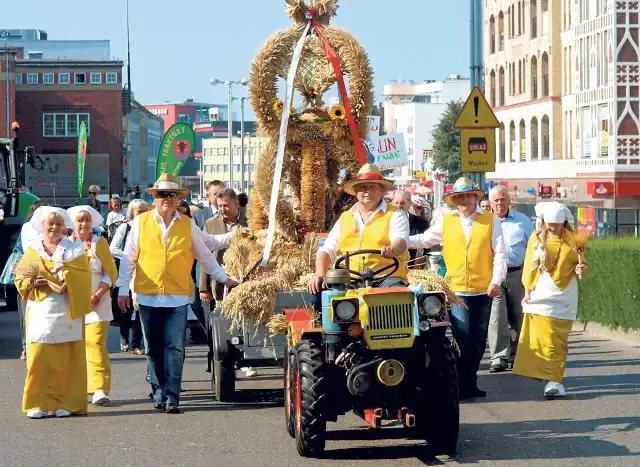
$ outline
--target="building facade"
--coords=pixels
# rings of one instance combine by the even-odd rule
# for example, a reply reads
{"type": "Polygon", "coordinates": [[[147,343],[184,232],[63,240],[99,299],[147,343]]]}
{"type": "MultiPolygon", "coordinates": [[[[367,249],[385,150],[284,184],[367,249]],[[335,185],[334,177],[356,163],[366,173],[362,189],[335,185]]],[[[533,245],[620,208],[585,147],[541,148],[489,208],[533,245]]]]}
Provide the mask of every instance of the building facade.
{"type": "Polygon", "coordinates": [[[26,59],[17,59],[15,63],[15,119],[21,124],[21,142],[23,146],[34,146],[40,161],[33,169],[27,165],[25,187],[38,196],[48,199],[54,197],[54,189],[59,203],[61,198],[77,199],[77,137],[80,123],[84,121],[88,129],[88,142],[85,172],[85,188],[94,183],[100,185],[104,193],[120,193],[123,187],[122,166],[122,95],[121,72],[123,63],[118,61],[39,60],[26,59]]]}
{"type": "Polygon", "coordinates": [[[639,2],[604,0],[564,0],[560,2],[532,0],[528,3],[499,0],[487,2],[485,9],[486,44],[485,65],[487,97],[501,123],[497,133],[496,171],[487,177],[508,184],[516,197],[531,203],[541,198],[557,198],[584,208],[601,208],[596,212],[606,214],[606,209],[623,208],[625,212],[611,211],[608,220],[598,219],[594,221],[628,225],[611,219],[622,217],[632,222],[633,228],[624,227],[622,231],[638,231],[640,223],[640,130],[640,51],[638,39],[639,2]]]}
{"type": "Polygon", "coordinates": [[[148,111],[140,104],[134,100],[131,107],[131,112],[123,117],[123,175],[124,193],[133,193],[142,191],[155,182],[155,170],[158,151],[163,133],[164,122],[157,116],[148,111]]]}
{"type": "Polygon", "coordinates": [[[438,81],[431,80],[420,83],[412,81],[393,82],[384,86],[384,99],[382,116],[383,128],[386,133],[403,133],[408,159],[408,166],[399,169],[395,169],[390,177],[395,181],[398,186],[405,186],[417,182],[419,178],[415,172],[430,171],[430,155],[433,148],[432,132],[435,125],[439,122],[446,107],[449,102],[466,99],[469,93],[469,79],[453,75],[444,80],[438,81]]]}
{"type": "MultiPolygon", "coordinates": [[[[238,192],[249,192],[253,186],[253,178],[255,174],[255,166],[257,158],[266,145],[267,139],[259,136],[245,136],[244,141],[244,186],[241,182],[242,146],[240,137],[234,137],[232,141],[233,147],[233,183],[232,188],[238,192]]],[[[227,138],[209,138],[204,140],[203,145],[204,154],[202,172],[202,181],[205,186],[207,182],[215,180],[221,180],[228,184],[229,178],[229,142],[227,138]]]]}

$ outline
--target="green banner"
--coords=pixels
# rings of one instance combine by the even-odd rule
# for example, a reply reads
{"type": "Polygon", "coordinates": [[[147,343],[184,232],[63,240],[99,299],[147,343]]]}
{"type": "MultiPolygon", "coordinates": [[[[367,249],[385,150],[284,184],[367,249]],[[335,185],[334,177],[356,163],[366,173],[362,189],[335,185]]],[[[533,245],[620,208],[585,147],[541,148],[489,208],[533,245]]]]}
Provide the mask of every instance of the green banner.
{"type": "Polygon", "coordinates": [[[78,160],[77,158],[78,174],[78,195],[81,199],[83,195],[83,188],[85,165],[87,154],[87,140],[88,136],[86,123],[84,121],[80,123],[78,131],[78,147],[77,152],[78,160]]]}
{"type": "Polygon", "coordinates": [[[156,171],[156,179],[158,179],[162,173],[170,173],[176,176],[179,176],[181,169],[190,155],[195,151],[196,139],[195,133],[191,125],[183,122],[178,122],[170,127],[164,135],[161,141],[157,158],[156,171]]]}

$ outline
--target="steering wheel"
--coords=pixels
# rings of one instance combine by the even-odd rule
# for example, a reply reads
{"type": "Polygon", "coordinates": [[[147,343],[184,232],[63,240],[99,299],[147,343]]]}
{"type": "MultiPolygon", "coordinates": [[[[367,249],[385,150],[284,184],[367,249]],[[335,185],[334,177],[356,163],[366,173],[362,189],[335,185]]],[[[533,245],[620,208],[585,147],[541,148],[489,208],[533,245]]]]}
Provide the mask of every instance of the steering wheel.
{"type": "MultiPolygon", "coordinates": [[[[395,257],[390,259],[392,259],[393,263],[376,270],[370,272],[371,276],[369,279],[373,282],[379,282],[391,276],[398,271],[400,264],[398,259],[395,257]],[[378,276],[388,270],[391,270],[388,273],[379,277],[378,276]]],[[[335,260],[334,267],[336,269],[342,269],[341,264],[347,261],[350,257],[365,254],[374,254],[381,255],[381,250],[371,249],[363,249],[361,250],[356,250],[340,256],[335,260]]],[[[365,280],[364,273],[344,267],[350,274],[356,276],[361,280],[365,280]]]]}

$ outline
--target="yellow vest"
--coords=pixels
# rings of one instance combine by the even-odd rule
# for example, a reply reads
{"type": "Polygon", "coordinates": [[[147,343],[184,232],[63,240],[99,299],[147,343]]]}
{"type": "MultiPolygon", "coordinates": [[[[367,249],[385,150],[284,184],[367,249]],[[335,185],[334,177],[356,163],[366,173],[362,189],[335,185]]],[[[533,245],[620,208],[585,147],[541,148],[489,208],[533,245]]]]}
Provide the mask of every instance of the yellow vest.
{"type": "Polygon", "coordinates": [[[191,274],[194,258],[192,251],[191,224],[190,218],[181,214],[179,219],[174,220],[170,228],[166,243],[162,237],[162,232],[156,218],[155,210],[139,215],[138,252],[138,259],[135,272],[134,291],[139,294],[148,295],[186,295],[191,296],[193,292],[193,282],[191,278],[191,274]]]}
{"type": "MultiPolygon", "coordinates": [[[[553,270],[547,271],[556,285],[561,290],[565,290],[575,275],[575,268],[579,263],[579,259],[578,255],[574,249],[575,243],[575,235],[572,231],[565,230],[562,240],[556,236],[550,236],[545,243],[545,248],[548,252],[548,255],[555,260],[557,259],[557,263],[549,265],[553,270]]],[[[523,268],[522,282],[525,287],[530,290],[534,290],[541,273],[540,269],[534,265],[536,254],[535,250],[539,242],[535,232],[529,240],[523,268]]]]}
{"type": "MultiPolygon", "coordinates": [[[[363,230],[359,232],[354,213],[350,210],[343,213],[340,218],[340,235],[338,246],[340,254],[344,254],[361,249],[380,249],[384,246],[390,246],[391,242],[389,237],[390,223],[395,210],[393,206],[388,206],[386,212],[376,211],[368,223],[364,225],[363,230]]],[[[376,254],[364,254],[350,258],[350,269],[362,272],[367,266],[375,271],[393,263],[393,260],[376,254]]],[[[407,252],[397,258],[400,263],[398,270],[392,276],[408,282],[408,266],[409,254],[407,252]]],[[[389,273],[389,269],[382,274],[389,273]]]]}
{"type": "Polygon", "coordinates": [[[493,271],[493,261],[494,255],[492,245],[493,221],[493,215],[489,212],[476,214],[468,241],[466,240],[460,217],[454,213],[445,213],[443,219],[443,248],[442,253],[447,269],[447,277],[451,282],[451,287],[453,292],[484,293],[491,282],[493,271]]]}

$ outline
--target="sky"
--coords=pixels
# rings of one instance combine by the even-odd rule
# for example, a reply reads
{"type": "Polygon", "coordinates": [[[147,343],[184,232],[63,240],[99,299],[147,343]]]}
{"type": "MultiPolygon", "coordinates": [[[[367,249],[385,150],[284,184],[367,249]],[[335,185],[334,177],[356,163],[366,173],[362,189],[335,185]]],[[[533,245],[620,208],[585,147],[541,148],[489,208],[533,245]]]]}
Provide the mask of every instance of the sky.
{"type": "MultiPolygon", "coordinates": [[[[284,12],[285,0],[130,0],[132,88],[138,101],[145,104],[192,99],[203,102],[226,104],[226,86],[210,86],[209,79],[238,80],[247,77],[251,62],[265,40],[276,31],[287,27],[291,22],[284,12]]],[[[338,14],[332,24],[350,31],[367,50],[374,71],[375,97],[380,100],[384,84],[397,79],[442,79],[451,74],[469,75],[469,2],[465,0],[340,0],[338,14]]],[[[2,17],[0,27],[14,29],[44,29],[51,40],[110,40],[112,58],[126,60],[126,0],[89,0],[81,3],[76,0],[25,0],[11,3],[11,15],[2,17]]],[[[246,88],[237,87],[233,96],[247,96],[246,88]]]]}

